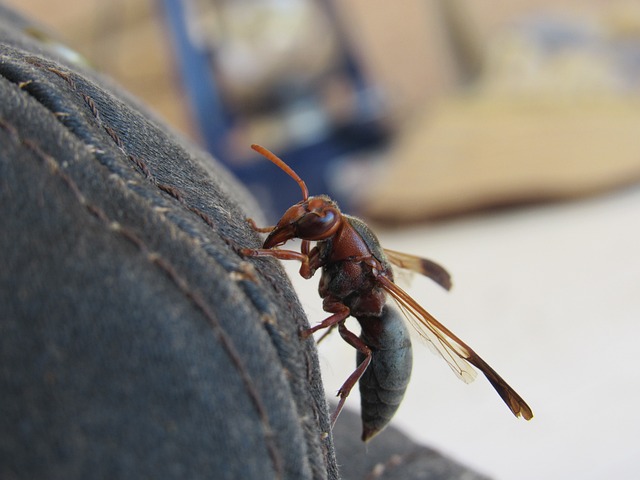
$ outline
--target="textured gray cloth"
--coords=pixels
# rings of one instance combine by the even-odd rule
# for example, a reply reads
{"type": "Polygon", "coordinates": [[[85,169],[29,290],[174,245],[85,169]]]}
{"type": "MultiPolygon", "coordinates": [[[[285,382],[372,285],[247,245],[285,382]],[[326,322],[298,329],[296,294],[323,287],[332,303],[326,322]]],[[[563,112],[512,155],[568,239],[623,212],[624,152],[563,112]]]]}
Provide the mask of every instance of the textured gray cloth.
{"type": "Polygon", "coordinates": [[[235,252],[237,246],[259,247],[259,238],[245,224],[244,191],[206,155],[186,145],[119,95],[115,95],[77,68],[55,60],[56,55],[21,33],[21,23],[3,10],[0,34],[0,478],[337,478],[335,462],[327,421],[326,406],[313,342],[300,342],[298,332],[305,324],[303,313],[277,261],[259,260],[259,271],[235,252]]]}

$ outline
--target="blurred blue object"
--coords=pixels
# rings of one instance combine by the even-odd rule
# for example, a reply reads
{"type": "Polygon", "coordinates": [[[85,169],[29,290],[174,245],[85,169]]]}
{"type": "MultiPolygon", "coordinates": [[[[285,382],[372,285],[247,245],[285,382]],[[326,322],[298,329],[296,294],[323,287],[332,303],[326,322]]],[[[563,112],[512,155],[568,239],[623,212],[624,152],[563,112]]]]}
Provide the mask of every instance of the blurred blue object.
{"type": "MultiPolygon", "coordinates": [[[[196,2],[188,0],[163,0],[164,14],[172,35],[178,65],[197,125],[206,148],[248,186],[261,203],[270,220],[277,219],[284,210],[301,199],[299,190],[288,177],[266,160],[256,157],[249,147],[250,143],[260,143],[285,160],[306,181],[311,194],[327,193],[348,208],[351,204],[351,189],[338,186],[335,176],[337,162],[349,162],[351,157],[361,159],[383,147],[390,135],[380,94],[365,78],[346,36],[339,18],[330,1],[296,0],[272,1],[275,7],[271,17],[251,19],[251,14],[268,2],[258,3],[246,0],[237,3],[211,0],[196,2]],[[323,48],[331,42],[336,48],[325,70],[314,75],[304,68],[278,70],[282,77],[270,83],[264,82],[264,91],[252,87],[251,79],[247,80],[249,87],[239,93],[238,84],[242,84],[245,76],[225,77],[225,58],[242,56],[247,50],[222,51],[238,30],[225,24],[225,14],[233,21],[244,13],[243,21],[259,28],[269,21],[282,21],[286,8],[300,8],[300,5],[313,7],[311,21],[302,21],[302,32],[315,27],[324,19],[329,27],[327,35],[316,35],[323,48]]],[[[265,60],[258,55],[243,65],[251,67],[265,60]]],[[[298,47],[303,59],[314,43],[298,47]]],[[[271,43],[279,43],[276,36],[271,43]]]]}

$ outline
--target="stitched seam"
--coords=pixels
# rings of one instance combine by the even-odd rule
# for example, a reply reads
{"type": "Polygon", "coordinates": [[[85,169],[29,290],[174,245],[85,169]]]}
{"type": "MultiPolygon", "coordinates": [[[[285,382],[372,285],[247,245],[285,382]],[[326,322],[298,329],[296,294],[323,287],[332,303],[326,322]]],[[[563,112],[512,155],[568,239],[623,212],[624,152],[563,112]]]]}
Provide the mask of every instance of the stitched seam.
{"type": "MultiPolygon", "coordinates": [[[[67,72],[32,61],[31,63],[56,75],[62,79],[75,91],[81,95],[85,103],[96,120],[114,142],[123,152],[130,161],[144,174],[145,178],[162,191],[171,196],[189,210],[194,213],[210,227],[214,227],[215,223],[205,212],[192,205],[188,204],[179,189],[170,185],[159,182],[152,173],[143,159],[127,152],[124,144],[116,131],[102,120],[100,113],[93,99],[88,95],[79,91],[75,82],[71,74],[67,72]]],[[[238,247],[229,239],[221,235],[220,238],[237,251],[238,247]]]]}
{"type": "MultiPolygon", "coordinates": [[[[178,188],[158,182],[144,160],[138,156],[128,153],[116,130],[105,124],[93,99],[78,89],[72,72],[50,66],[39,57],[31,56],[24,59],[28,63],[40,69],[54,74],[67,83],[83,100],[98,123],[121,150],[126,157],[134,164],[149,182],[176,200],[208,226],[216,231],[220,239],[238,255],[243,247],[239,245],[232,239],[226,236],[220,231],[212,218],[204,211],[188,203],[178,188]]],[[[272,315],[272,308],[273,304],[260,294],[257,299],[254,290],[247,291],[247,283],[260,284],[259,278],[253,274],[254,270],[252,264],[244,260],[232,264],[220,261],[205,245],[201,245],[206,255],[214,260],[226,270],[232,280],[238,282],[246,298],[261,315],[272,315]]],[[[7,79],[29,94],[29,86],[34,84],[34,79],[22,81],[7,79]]],[[[65,128],[69,128],[63,120],[70,115],[65,112],[58,112],[52,111],[53,115],[61,121],[65,128]]],[[[165,217],[180,230],[187,234],[191,238],[200,239],[170,218],[165,217]]],[[[163,207],[159,207],[155,210],[161,213],[168,210],[163,207]]],[[[104,165],[116,174],[120,175],[119,171],[113,171],[109,165],[104,165]]],[[[270,284],[272,288],[278,289],[276,284],[270,284]]],[[[286,337],[284,333],[278,330],[279,335],[286,337]]],[[[95,151],[95,147],[87,145],[95,151]]],[[[76,133],[71,129],[71,133],[76,133]]],[[[135,190],[131,191],[136,194],[135,190]]]]}
{"type": "MultiPolygon", "coordinates": [[[[238,253],[242,247],[238,245],[231,239],[222,234],[216,227],[214,220],[204,211],[188,203],[184,196],[178,188],[158,181],[155,177],[143,158],[129,153],[115,129],[105,123],[94,100],[88,95],[78,89],[72,72],[62,70],[45,64],[38,57],[30,57],[25,60],[34,66],[52,73],[60,78],[68,84],[70,88],[80,95],[94,118],[125,156],[144,176],[151,184],[177,201],[185,208],[194,214],[210,228],[216,231],[219,238],[235,252],[238,253]]],[[[271,305],[271,302],[256,302],[252,295],[246,291],[246,286],[242,284],[249,281],[259,285],[259,278],[253,274],[253,266],[248,262],[241,260],[238,265],[228,271],[231,279],[240,285],[241,290],[257,311],[262,315],[272,315],[271,309],[264,309],[261,304],[271,305]]],[[[21,89],[31,84],[33,80],[28,80],[18,83],[21,89]]],[[[209,249],[203,249],[208,258],[214,258],[209,249]]],[[[59,120],[63,120],[66,114],[57,115],[59,120]]],[[[182,227],[174,222],[171,222],[183,231],[182,227]]],[[[189,232],[185,232],[190,237],[194,237],[189,232]]]]}
{"type": "MultiPolygon", "coordinates": [[[[54,74],[66,82],[83,100],[94,118],[116,145],[133,165],[140,171],[149,182],[181,204],[184,208],[193,213],[210,228],[216,230],[219,238],[234,251],[238,254],[241,248],[234,240],[223,235],[221,231],[217,229],[214,220],[204,211],[188,203],[184,196],[178,188],[158,181],[144,160],[138,156],[128,153],[124,144],[115,129],[105,124],[95,102],[91,97],[78,89],[72,73],[44,64],[39,57],[30,57],[26,59],[29,64],[54,74]]],[[[260,283],[258,278],[253,272],[253,267],[251,263],[241,260],[237,266],[235,265],[230,268],[225,268],[229,273],[230,278],[240,285],[241,290],[257,311],[262,315],[272,315],[271,308],[271,302],[264,302],[262,298],[258,300],[246,290],[246,282],[260,283]],[[267,304],[267,308],[262,307],[267,304]]],[[[33,83],[33,79],[16,83],[29,94],[27,87],[33,83]]],[[[204,252],[208,257],[213,259],[224,268],[224,264],[217,260],[208,249],[203,248],[204,252]]],[[[177,228],[186,233],[189,237],[193,238],[193,234],[187,231],[180,225],[172,221],[177,228]]],[[[69,114],[53,112],[60,121],[69,114]]],[[[279,332],[280,336],[284,336],[283,332],[279,332]]],[[[162,212],[162,208],[156,210],[162,212]]]]}
{"type": "Polygon", "coordinates": [[[110,231],[119,235],[135,246],[146,259],[157,267],[163,272],[206,318],[215,334],[238,371],[253,404],[263,425],[265,441],[277,477],[281,479],[283,471],[282,458],[274,440],[275,435],[271,426],[266,408],[262,402],[253,380],[231,338],[226,332],[220,323],[217,317],[199,291],[192,289],[187,279],[180,274],[169,261],[163,258],[159,253],[151,251],[142,239],[135,233],[127,229],[117,222],[110,219],[105,211],[95,205],[89,203],[76,182],[60,168],[60,163],[50,155],[44,152],[35,141],[21,137],[17,129],[0,117],[0,128],[4,129],[17,143],[30,151],[43,162],[46,167],[66,185],[75,197],[78,203],[97,219],[110,231]]]}

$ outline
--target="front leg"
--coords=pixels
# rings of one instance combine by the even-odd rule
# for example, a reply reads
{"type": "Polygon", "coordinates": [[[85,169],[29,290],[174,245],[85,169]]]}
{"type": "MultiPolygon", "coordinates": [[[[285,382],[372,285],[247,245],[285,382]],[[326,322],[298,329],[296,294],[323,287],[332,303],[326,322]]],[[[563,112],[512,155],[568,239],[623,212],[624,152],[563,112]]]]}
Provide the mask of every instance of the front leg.
{"type": "Polygon", "coordinates": [[[246,257],[272,257],[281,260],[296,260],[301,262],[301,266],[299,272],[302,277],[309,280],[323,264],[319,255],[318,249],[314,248],[309,252],[308,247],[304,249],[304,243],[309,241],[303,241],[303,251],[299,252],[291,250],[283,250],[274,248],[270,249],[257,249],[243,248],[239,250],[240,254],[246,257]]]}
{"type": "Polygon", "coordinates": [[[242,248],[240,250],[240,254],[246,257],[273,257],[282,260],[297,260],[303,263],[303,265],[309,263],[309,259],[308,255],[291,250],[269,249],[258,249],[242,248]]]}
{"type": "Polygon", "coordinates": [[[259,227],[252,218],[246,218],[247,224],[248,222],[250,226],[254,231],[262,233],[269,233],[273,231],[276,227],[275,226],[259,227]]]}

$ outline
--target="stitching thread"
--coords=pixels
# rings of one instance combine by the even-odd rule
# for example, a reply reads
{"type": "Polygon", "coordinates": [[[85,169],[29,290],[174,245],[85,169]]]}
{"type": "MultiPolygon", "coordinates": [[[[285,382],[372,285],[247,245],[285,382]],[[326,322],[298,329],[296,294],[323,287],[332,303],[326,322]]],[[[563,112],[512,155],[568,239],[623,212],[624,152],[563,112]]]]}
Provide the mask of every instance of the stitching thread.
{"type": "MultiPolygon", "coordinates": [[[[161,183],[156,179],[142,158],[127,153],[124,144],[118,134],[112,127],[103,124],[99,111],[93,99],[85,93],[81,93],[83,99],[89,108],[94,117],[117,146],[126,154],[128,159],[144,174],[145,178],[161,190],[174,198],[190,211],[195,214],[210,227],[214,227],[215,223],[205,212],[192,205],[188,204],[179,190],[173,186],[161,183]]],[[[70,85],[69,86],[77,92],[77,87],[75,82],[69,73],[53,67],[49,67],[32,61],[32,63],[58,76],[70,85]]],[[[221,238],[230,246],[237,251],[238,247],[229,239],[221,235],[221,238]]]]}

